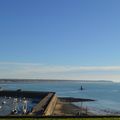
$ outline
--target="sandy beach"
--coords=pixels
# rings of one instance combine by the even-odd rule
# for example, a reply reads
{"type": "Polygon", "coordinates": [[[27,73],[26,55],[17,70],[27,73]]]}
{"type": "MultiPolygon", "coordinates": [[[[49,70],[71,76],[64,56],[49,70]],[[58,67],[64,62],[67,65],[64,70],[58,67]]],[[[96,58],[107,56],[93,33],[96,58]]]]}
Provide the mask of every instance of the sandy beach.
{"type": "Polygon", "coordinates": [[[59,99],[58,98],[53,114],[53,116],[76,116],[87,115],[91,115],[93,114],[89,112],[86,108],[82,108],[75,105],[70,102],[64,102],[59,99]]]}
{"type": "Polygon", "coordinates": [[[59,99],[58,99],[54,110],[52,115],[55,116],[94,116],[95,114],[95,116],[99,115],[97,116],[102,115],[100,116],[105,115],[109,115],[107,116],[112,115],[116,115],[114,116],[119,115],[120,115],[120,113],[115,111],[105,109],[99,110],[101,109],[88,108],[82,107],[82,108],[73,104],[72,102],[68,102],[62,101],[59,99]]]}

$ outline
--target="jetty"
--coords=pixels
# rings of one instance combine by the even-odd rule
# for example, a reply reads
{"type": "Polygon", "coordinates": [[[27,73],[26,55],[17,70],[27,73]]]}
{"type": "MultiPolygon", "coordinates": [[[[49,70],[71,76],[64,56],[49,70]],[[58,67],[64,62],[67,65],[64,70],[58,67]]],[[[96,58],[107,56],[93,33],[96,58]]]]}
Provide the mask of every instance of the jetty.
{"type": "MultiPolygon", "coordinates": [[[[81,108],[72,104],[72,102],[86,102],[95,101],[91,99],[76,98],[68,97],[57,97],[56,93],[54,92],[36,91],[23,91],[20,89],[16,90],[1,90],[0,93],[0,116],[68,116],[74,116],[78,115],[78,114],[81,110],[81,108]]],[[[85,111],[87,110],[83,109],[82,108],[83,113],[87,115],[88,115],[88,111],[87,114],[85,111]]]]}

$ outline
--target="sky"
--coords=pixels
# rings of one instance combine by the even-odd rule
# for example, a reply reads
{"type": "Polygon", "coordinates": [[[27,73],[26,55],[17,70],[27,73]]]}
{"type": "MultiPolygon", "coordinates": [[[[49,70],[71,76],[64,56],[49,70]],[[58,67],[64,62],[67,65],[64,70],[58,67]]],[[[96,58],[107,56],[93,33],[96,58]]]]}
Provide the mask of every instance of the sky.
{"type": "Polygon", "coordinates": [[[120,30],[120,0],[0,0],[0,78],[22,78],[55,79],[61,79],[84,80],[111,80],[115,81],[120,82],[120,30]]]}

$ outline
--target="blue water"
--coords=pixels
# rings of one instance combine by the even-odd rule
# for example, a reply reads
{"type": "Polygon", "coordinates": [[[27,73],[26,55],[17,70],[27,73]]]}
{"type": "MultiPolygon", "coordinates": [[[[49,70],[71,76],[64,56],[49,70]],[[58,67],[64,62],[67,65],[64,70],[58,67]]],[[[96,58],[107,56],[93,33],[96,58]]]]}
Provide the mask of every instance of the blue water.
{"type": "MultiPolygon", "coordinates": [[[[54,91],[59,96],[71,97],[84,98],[88,98],[96,100],[95,102],[84,103],[84,106],[93,108],[101,110],[106,110],[120,112],[120,83],[104,82],[82,82],[82,83],[79,81],[57,81],[53,82],[49,81],[44,81],[46,82],[40,82],[18,83],[1,84],[1,87],[4,89],[9,89],[13,90],[20,89],[24,90],[41,91],[54,91]],[[81,85],[86,89],[82,91],[80,91],[80,90],[81,85]]],[[[80,105],[80,103],[77,103],[75,104],[80,105]]]]}

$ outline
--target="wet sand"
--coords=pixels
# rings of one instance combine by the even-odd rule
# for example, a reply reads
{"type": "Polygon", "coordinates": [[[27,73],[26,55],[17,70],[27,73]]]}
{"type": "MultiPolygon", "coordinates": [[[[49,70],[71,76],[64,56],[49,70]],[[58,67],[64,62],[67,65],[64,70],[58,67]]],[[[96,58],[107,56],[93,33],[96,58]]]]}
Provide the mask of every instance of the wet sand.
{"type": "Polygon", "coordinates": [[[93,114],[89,112],[86,108],[82,108],[75,105],[70,102],[64,102],[59,100],[61,99],[58,99],[58,100],[55,107],[53,114],[53,116],[77,116],[86,115],[84,116],[88,115],[92,115],[93,114]]]}

